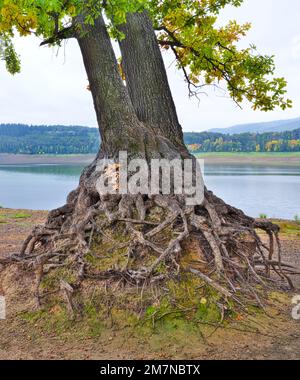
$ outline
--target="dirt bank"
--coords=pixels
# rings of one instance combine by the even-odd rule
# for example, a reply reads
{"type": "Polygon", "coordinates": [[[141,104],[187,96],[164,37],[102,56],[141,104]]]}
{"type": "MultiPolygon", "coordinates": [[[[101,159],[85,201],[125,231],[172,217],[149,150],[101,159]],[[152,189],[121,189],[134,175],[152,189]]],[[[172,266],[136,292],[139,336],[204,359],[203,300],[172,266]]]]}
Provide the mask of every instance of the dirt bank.
{"type": "MultiPolygon", "coordinates": [[[[295,166],[300,167],[300,154],[296,154],[258,153],[249,154],[245,153],[238,154],[238,153],[209,153],[205,154],[199,154],[198,157],[204,159],[206,164],[213,165],[246,165],[244,164],[275,166],[295,166]]],[[[95,155],[33,155],[11,154],[0,154],[0,165],[87,165],[93,161],[95,155]]]]}
{"type": "MultiPolygon", "coordinates": [[[[280,308],[270,309],[272,316],[258,315],[249,319],[239,318],[219,327],[203,325],[201,337],[183,330],[156,332],[149,338],[132,335],[128,336],[125,332],[117,331],[113,328],[103,330],[99,332],[87,335],[77,330],[75,324],[72,331],[65,330],[61,327],[53,329],[41,325],[38,320],[24,319],[17,308],[12,305],[7,319],[0,322],[0,359],[166,359],[300,359],[300,342],[299,321],[294,321],[291,317],[291,299],[294,293],[286,295],[280,308]]],[[[34,225],[42,223],[46,219],[47,212],[40,211],[0,209],[0,256],[17,252],[23,240],[34,225]]],[[[294,222],[280,221],[283,231],[281,235],[284,253],[284,260],[300,269],[300,225],[294,222]]],[[[20,297],[24,297],[24,309],[26,309],[26,295],[20,291],[20,297]]],[[[279,295],[275,294],[272,299],[274,303],[278,302],[279,295]]],[[[294,279],[300,289],[300,275],[294,279]]],[[[11,278],[15,278],[20,274],[16,272],[11,274],[11,278]]],[[[56,309],[51,311],[56,314],[56,309]]]]}
{"type": "Polygon", "coordinates": [[[95,155],[34,155],[12,154],[0,154],[0,165],[87,165],[91,163],[95,157],[95,155]]]}

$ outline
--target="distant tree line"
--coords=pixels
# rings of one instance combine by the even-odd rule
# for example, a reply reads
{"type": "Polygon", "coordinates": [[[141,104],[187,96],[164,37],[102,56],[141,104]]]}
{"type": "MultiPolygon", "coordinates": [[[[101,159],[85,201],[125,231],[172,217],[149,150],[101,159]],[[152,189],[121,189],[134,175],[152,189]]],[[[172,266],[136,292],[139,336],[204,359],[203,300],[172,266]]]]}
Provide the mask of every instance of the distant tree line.
{"type": "Polygon", "coordinates": [[[279,132],[275,133],[271,132],[259,134],[257,133],[247,133],[232,135],[206,132],[200,133],[185,133],[185,142],[188,146],[189,150],[195,153],[206,152],[300,152],[300,128],[293,131],[279,132]]]}
{"type": "Polygon", "coordinates": [[[99,146],[99,133],[97,129],[78,126],[62,126],[58,125],[52,126],[31,126],[20,124],[0,124],[0,153],[25,154],[78,154],[97,153],[99,146]]]}
{"type": "MultiPolygon", "coordinates": [[[[0,124],[0,153],[25,154],[80,154],[97,153],[99,145],[99,134],[97,128],[90,128],[79,126],[30,126],[22,124],[0,124]]],[[[198,133],[185,133],[184,138],[189,150],[194,153],[209,152],[300,152],[300,128],[293,131],[274,133],[270,132],[261,134],[255,133],[248,133],[232,135],[217,133],[206,132],[198,133]]]]}

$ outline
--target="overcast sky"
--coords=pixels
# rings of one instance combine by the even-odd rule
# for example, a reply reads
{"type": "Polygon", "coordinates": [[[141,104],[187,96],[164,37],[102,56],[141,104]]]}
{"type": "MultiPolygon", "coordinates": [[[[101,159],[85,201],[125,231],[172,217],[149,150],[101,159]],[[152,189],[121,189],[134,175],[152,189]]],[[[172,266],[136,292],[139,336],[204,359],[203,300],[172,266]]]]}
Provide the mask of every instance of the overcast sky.
{"type": "MultiPolygon", "coordinates": [[[[278,110],[267,113],[252,110],[246,103],[241,111],[231,100],[212,91],[208,91],[208,96],[202,95],[200,103],[195,99],[189,99],[186,85],[181,74],[177,72],[170,56],[165,56],[168,73],[180,120],[185,131],[200,131],[210,128],[231,126],[237,124],[300,117],[300,25],[299,21],[300,9],[300,0],[245,0],[244,5],[237,9],[229,7],[222,12],[222,22],[231,19],[236,19],[240,22],[251,21],[253,26],[243,44],[253,43],[259,48],[259,52],[276,56],[277,76],[285,76],[289,83],[288,88],[288,95],[294,102],[294,108],[285,112],[278,110]]],[[[68,41],[64,47],[57,54],[57,50],[46,47],[40,48],[38,39],[33,37],[17,39],[16,46],[22,60],[22,73],[13,77],[5,71],[4,63],[0,61],[0,123],[55,124],[97,126],[90,93],[85,89],[88,83],[79,50],[75,41],[68,41]]]]}

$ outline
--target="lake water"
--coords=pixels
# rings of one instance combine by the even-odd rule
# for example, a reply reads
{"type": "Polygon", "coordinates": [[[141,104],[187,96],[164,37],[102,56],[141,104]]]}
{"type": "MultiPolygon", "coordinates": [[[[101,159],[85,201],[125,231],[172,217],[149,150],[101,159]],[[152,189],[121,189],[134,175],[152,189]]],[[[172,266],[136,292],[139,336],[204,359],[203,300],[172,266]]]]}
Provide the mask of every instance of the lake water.
{"type": "MultiPolygon", "coordinates": [[[[265,214],[270,217],[293,219],[296,215],[300,215],[300,167],[276,166],[265,167],[252,165],[205,165],[205,181],[208,188],[231,205],[242,209],[249,215],[257,217],[261,214],[265,214]]],[[[0,206],[10,208],[17,208],[38,210],[56,208],[64,204],[67,194],[77,186],[79,177],[84,166],[50,165],[25,165],[23,166],[0,166],[0,206]]]]}

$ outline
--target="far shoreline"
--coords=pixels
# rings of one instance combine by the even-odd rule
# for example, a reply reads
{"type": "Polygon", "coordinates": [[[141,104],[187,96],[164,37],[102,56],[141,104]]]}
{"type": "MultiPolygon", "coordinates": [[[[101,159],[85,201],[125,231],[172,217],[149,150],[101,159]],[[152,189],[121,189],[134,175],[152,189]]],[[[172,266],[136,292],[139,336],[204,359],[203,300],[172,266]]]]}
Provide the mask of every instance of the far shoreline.
{"type": "MultiPolygon", "coordinates": [[[[222,164],[229,165],[243,165],[245,164],[275,166],[281,165],[292,166],[300,166],[300,152],[292,153],[231,153],[221,152],[219,153],[204,153],[196,154],[197,157],[204,159],[206,164],[213,165],[218,165],[222,164]]],[[[18,154],[14,154],[0,153],[0,165],[6,166],[9,165],[83,165],[89,165],[94,159],[96,155],[93,154],[56,155],[40,155],[18,154]]]]}
{"type": "Polygon", "coordinates": [[[14,154],[0,153],[0,165],[88,165],[93,161],[97,154],[90,154],[58,155],[41,155],[19,154],[14,154]]]}

